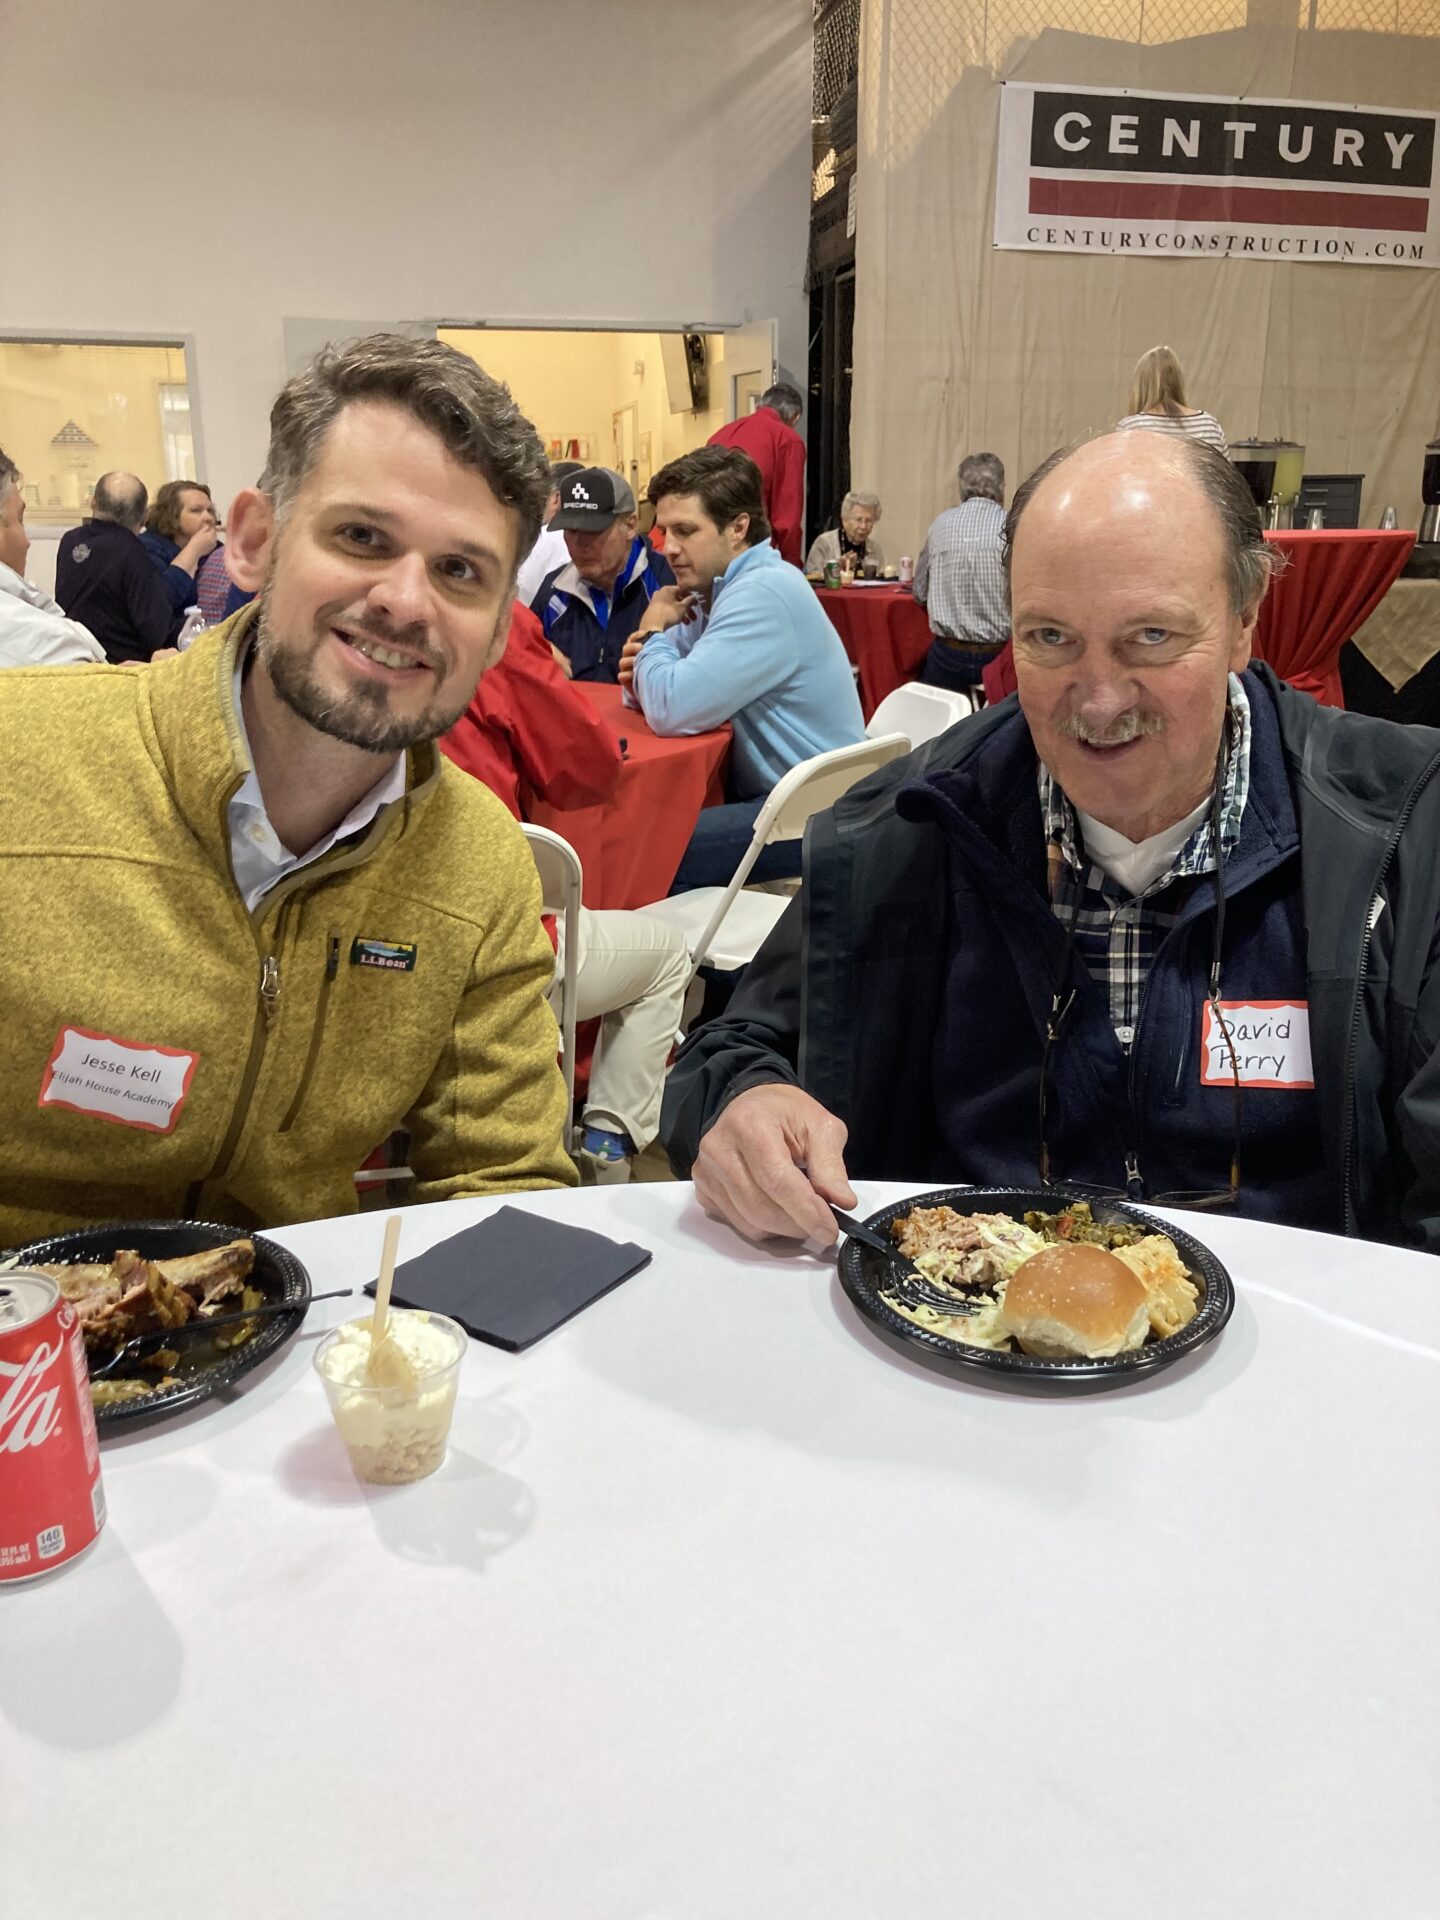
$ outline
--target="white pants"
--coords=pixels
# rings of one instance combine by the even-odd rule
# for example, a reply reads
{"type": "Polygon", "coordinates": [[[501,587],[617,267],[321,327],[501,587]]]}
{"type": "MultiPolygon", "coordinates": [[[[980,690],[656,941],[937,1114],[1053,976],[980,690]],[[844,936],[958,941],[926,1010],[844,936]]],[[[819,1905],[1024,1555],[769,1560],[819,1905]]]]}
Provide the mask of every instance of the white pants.
{"type": "MultiPolygon", "coordinates": [[[[678,929],[636,912],[580,910],[576,1019],[603,1018],[592,1060],[584,1123],[630,1136],[638,1153],[655,1138],[668,1059],[680,1022],[690,961],[686,943],[678,929]]],[[[560,921],[556,976],[547,998],[559,1020],[565,931],[560,921]]]]}

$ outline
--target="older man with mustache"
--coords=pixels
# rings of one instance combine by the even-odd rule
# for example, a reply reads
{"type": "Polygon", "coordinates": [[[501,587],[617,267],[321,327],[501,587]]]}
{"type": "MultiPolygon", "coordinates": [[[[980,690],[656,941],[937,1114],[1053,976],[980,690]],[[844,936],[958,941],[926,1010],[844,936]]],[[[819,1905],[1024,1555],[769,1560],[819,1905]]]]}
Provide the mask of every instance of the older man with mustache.
{"type": "Polygon", "coordinates": [[[849,1175],[928,1182],[1080,1185],[1140,1201],[1233,1206],[1253,1217],[1440,1248],[1440,779],[1440,736],[1323,708],[1247,661],[1271,562],[1248,490],[1213,449],[1154,436],[1111,434],[1050,458],[1017,493],[1005,530],[1019,696],[962,724],[853,792],[809,828],[803,888],[723,1017],[695,1033],[672,1073],[663,1128],[677,1172],[692,1172],[704,1206],[748,1235],[835,1238],[827,1202],[854,1204],[849,1175]]]}

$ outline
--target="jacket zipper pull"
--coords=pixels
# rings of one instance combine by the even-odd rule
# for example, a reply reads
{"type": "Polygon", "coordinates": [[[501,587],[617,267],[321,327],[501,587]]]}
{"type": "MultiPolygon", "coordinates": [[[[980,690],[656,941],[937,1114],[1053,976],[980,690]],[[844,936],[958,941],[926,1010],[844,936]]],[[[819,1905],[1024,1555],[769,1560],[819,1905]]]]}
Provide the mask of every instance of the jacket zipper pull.
{"type": "Polygon", "coordinates": [[[1133,1150],[1126,1153],[1125,1160],[1126,1183],[1130,1199],[1134,1204],[1144,1200],[1144,1185],[1137,1156],[1133,1150]]]}
{"type": "Polygon", "coordinates": [[[280,981],[278,961],[273,955],[266,955],[262,964],[260,983],[260,996],[267,1027],[272,1023],[277,1009],[280,990],[280,981]]]}

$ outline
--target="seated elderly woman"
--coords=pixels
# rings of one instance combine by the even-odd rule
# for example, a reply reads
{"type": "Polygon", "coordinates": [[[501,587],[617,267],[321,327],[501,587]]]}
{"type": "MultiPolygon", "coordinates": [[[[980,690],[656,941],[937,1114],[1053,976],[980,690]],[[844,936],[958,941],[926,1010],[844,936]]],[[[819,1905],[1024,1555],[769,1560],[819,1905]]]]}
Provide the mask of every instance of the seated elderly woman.
{"type": "Polygon", "coordinates": [[[868,561],[881,568],[885,563],[881,546],[871,535],[883,511],[878,496],[870,492],[849,491],[841,503],[839,527],[821,534],[812,545],[806,563],[806,573],[821,572],[828,562],[842,561],[847,554],[854,556],[857,565],[868,561]]]}

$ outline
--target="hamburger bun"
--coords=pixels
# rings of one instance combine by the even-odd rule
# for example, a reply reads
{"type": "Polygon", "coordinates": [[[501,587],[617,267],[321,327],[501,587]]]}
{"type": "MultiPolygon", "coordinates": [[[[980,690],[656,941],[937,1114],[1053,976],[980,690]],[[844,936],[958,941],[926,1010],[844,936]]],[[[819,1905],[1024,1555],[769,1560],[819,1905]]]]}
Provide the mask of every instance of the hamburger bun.
{"type": "Polygon", "coordinates": [[[1049,1359],[1109,1357],[1141,1347],[1150,1328],[1149,1296],[1143,1281],[1113,1253],[1093,1244],[1052,1244],[1023,1262],[1009,1280],[1000,1314],[1001,1324],[1027,1355],[1049,1359]]]}

